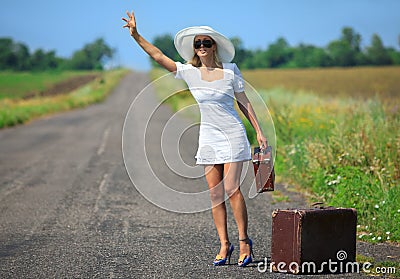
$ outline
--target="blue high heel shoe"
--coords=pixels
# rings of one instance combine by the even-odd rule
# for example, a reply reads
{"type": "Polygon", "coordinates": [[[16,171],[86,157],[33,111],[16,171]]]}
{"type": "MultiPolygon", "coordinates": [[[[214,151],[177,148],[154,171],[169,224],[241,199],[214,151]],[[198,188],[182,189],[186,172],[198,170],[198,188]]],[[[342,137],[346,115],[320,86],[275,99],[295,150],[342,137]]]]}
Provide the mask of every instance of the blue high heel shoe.
{"type": "Polygon", "coordinates": [[[213,262],[214,267],[215,266],[218,266],[225,265],[228,259],[228,263],[230,263],[230,259],[233,251],[234,250],[234,246],[231,244],[230,243],[229,249],[227,255],[228,256],[224,258],[219,254],[217,255],[213,262]]]}
{"type": "Polygon", "coordinates": [[[254,258],[253,249],[253,244],[251,239],[249,238],[244,238],[246,239],[241,239],[238,241],[248,241],[248,243],[250,247],[250,255],[245,254],[241,254],[238,261],[238,266],[240,267],[244,267],[251,263],[252,261],[252,255],[254,258]]]}

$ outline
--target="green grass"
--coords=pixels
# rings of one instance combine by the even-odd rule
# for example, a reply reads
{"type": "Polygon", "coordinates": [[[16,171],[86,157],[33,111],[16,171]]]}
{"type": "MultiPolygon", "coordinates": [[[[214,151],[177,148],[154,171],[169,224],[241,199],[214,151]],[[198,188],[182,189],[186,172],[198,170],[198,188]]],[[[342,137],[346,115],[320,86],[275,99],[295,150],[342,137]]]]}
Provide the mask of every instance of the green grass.
{"type": "MultiPolygon", "coordinates": [[[[15,98],[17,97],[0,99],[0,128],[12,126],[24,123],[36,118],[46,115],[81,107],[104,100],[121,79],[127,72],[127,70],[115,70],[101,73],[100,77],[89,83],[68,94],[44,97],[38,97],[27,99],[15,98]]],[[[57,74],[55,80],[60,81],[74,75],[74,73],[65,73],[62,79],[57,74]]],[[[45,77],[50,78],[52,74],[37,74],[41,77],[36,80],[40,80],[45,77]]],[[[19,87],[15,85],[20,95],[24,94],[22,89],[26,85],[19,87]]],[[[16,77],[18,74],[12,74],[11,77],[16,77]]],[[[46,83],[55,83],[53,80],[46,83]]],[[[27,74],[21,74],[22,77],[27,74]]],[[[4,87],[0,84],[1,88],[4,87]]]]}
{"type": "Polygon", "coordinates": [[[398,131],[400,124],[400,112],[387,108],[379,99],[371,99],[363,101],[343,97],[334,99],[321,97],[310,93],[300,92],[295,93],[276,89],[278,90],[261,91],[261,95],[268,104],[272,112],[277,134],[277,141],[278,151],[276,163],[276,172],[282,180],[298,186],[309,197],[310,202],[317,201],[337,207],[352,207],[358,210],[358,234],[360,239],[371,242],[400,241],[400,207],[398,202],[400,198],[399,180],[400,176],[400,137],[398,131]]]}
{"type": "Polygon", "coordinates": [[[49,88],[53,85],[61,81],[63,81],[73,77],[78,76],[86,75],[91,72],[75,72],[71,71],[61,72],[53,71],[55,72],[24,72],[20,73],[14,72],[0,72],[0,99],[8,98],[9,99],[18,99],[22,98],[28,94],[39,92],[41,92],[49,88]]]}
{"type": "Polygon", "coordinates": [[[360,271],[371,276],[385,276],[389,278],[400,278],[400,262],[390,261],[379,262],[374,260],[373,258],[358,254],[356,258],[356,260],[360,265],[360,271]],[[365,269],[367,270],[363,270],[363,266],[365,269]]]}

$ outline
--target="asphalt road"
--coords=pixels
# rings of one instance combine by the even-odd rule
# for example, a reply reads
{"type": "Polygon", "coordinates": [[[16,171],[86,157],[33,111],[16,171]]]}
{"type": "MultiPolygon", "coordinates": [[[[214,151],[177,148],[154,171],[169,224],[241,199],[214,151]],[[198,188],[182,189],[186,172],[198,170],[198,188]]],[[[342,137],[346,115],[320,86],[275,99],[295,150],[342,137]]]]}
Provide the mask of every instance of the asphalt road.
{"type": "MultiPolygon", "coordinates": [[[[249,218],[249,233],[254,242],[255,262],[246,268],[237,268],[238,249],[234,252],[231,265],[214,268],[211,263],[219,248],[218,240],[210,210],[187,214],[168,211],[154,205],[154,201],[165,208],[173,207],[174,211],[184,211],[181,205],[163,195],[150,178],[142,158],[145,152],[154,175],[163,183],[180,190],[192,191],[207,190],[204,178],[186,178],[160,158],[160,134],[173,113],[165,106],[158,107],[149,124],[144,125],[144,117],[154,108],[157,101],[150,87],[141,104],[135,107],[130,119],[134,126],[127,129],[126,158],[130,177],[153,202],[143,197],[130,180],[124,163],[121,144],[124,120],[130,104],[149,81],[144,73],[130,73],[104,103],[34,121],[28,124],[0,131],[0,278],[267,278],[302,278],[307,277],[258,272],[257,265],[270,255],[271,225],[271,213],[274,208],[301,207],[306,206],[300,195],[282,186],[278,186],[282,192],[290,196],[290,201],[274,203],[270,194],[263,194],[254,199],[247,199],[249,218]]],[[[197,137],[195,126],[185,130],[188,121],[177,118],[171,131],[185,131],[178,148],[185,163],[192,166],[197,137]]],[[[228,225],[232,242],[238,247],[236,228],[229,206],[228,225]]],[[[310,276],[314,278],[365,278],[360,274],[340,274],[336,275],[310,276]]],[[[177,150],[176,142],[167,139],[162,143],[165,150],[177,150]]],[[[245,179],[243,189],[247,193],[252,179],[250,170],[245,179]]],[[[193,166],[193,177],[200,170],[193,166]]]]}

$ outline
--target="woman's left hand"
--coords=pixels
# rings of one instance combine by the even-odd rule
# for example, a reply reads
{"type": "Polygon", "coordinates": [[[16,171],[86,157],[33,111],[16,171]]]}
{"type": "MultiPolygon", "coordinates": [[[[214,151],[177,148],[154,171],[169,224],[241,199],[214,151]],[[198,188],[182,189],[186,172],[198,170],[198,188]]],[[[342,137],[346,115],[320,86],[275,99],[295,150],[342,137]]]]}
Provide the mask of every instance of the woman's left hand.
{"type": "Polygon", "coordinates": [[[260,132],[258,133],[257,134],[257,140],[259,145],[261,149],[264,149],[268,147],[268,143],[267,138],[262,134],[264,133],[260,132]]]}

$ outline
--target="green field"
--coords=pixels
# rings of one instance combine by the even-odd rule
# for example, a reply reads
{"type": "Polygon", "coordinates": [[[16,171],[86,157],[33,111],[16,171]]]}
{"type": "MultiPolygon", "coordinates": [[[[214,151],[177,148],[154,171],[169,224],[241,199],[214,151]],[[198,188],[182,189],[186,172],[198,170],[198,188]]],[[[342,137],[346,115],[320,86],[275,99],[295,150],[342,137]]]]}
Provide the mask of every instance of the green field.
{"type": "Polygon", "coordinates": [[[75,77],[80,76],[84,76],[90,74],[90,72],[77,72],[68,71],[64,72],[24,72],[20,73],[12,72],[0,72],[0,99],[8,98],[9,99],[19,99],[33,92],[41,92],[46,90],[58,83],[69,79],[75,77]]]}
{"type": "MultiPolygon", "coordinates": [[[[400,126],[400,91],[399,66],[379,68],[328,69],[291,70],[265,70],[243,71],[244,78],[254,86],[269,108],[275,125],[277,141],[276,171],[280,182],[295,186],[296,191],[302,191],[311,203],[315,201],[338,207],[352,207],[358,209],[358,239],[371,242],[400,241],[400,151],[400,135],[398,131],[400,126]]],[[[194,103],[193,99],[187,91],[182,91],[166,100],[175,111],[194,103]]],[[[158,86],[158,91],[170,88],[174,83],[171,77],[158,86]]],[[[245,121],[250,141],[256,144],[253,130],[247,121],[245,121]]],[[[153,70],[152,75],[153,79],[166,72],[153,70]]],[[[267,116],[258,115],[260,122],[267,122],[267,116]]]]}
{"type": "Polygon", "coordinates": [[[24,73],[0,72],[0,128],[11,126],[23,123],[42,116],[57,112],[69,110],[74,108],[83,107],[89,104],[102,101],[112,90],[119,82],[122,77],[127,73],[127,70],[113,70],[115,71],[97,72],[52,72],[24,73]],[[92,81],[82,84],[82,78],[88,77],[92,81]],[[69,90],[71,83],[77,83],[76,88],[69,90]],[[79,82],[77,77],[81,77],[79,82]]]}

